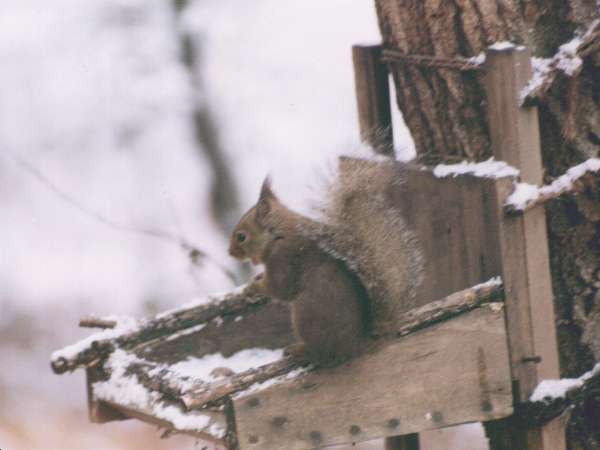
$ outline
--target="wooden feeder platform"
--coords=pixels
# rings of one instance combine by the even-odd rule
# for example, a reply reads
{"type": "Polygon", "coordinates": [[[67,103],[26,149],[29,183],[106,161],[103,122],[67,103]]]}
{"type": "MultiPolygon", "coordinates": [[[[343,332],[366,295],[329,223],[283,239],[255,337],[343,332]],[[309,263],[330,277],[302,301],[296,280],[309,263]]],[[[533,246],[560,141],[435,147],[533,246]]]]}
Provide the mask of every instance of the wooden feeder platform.
{"type": "MultiPolygon", "coordinates": [[[[263,297],[249,297],[241,291],[209,298],[143,321],[90,321],[106,328],[83,342],[54,353],[52,365],[57,374],[86,367],[90,419],[98,423],[135,417],[174,432],[188,433],[229,449],[276,450],[300,450],[404,435],[388,441],[388,448],[417,448],[400,444],[411,442],[420,431],[471,422],[485,422],[488,435],[498,442],[512,442],[514,446],[494,448],[565,449],[564,430],[557,420],[526,428],[515,426],[510,422],[516,405],[527,400],[541,379],[559,377],[544,208],[536,207],[522,214],[509,214],[505,204],[517,180],[540,185],[542,174],[536,107],[520,107],[520,93],[530,77],[529,53],[522,47],[488,51],[485,64],[491,135],[495,159],[469,171],[460,166],[429,167],[365,160],[361,162],[405,180],[388,186],[387,200],[404,211],[408,226],[415,232],[424,252],[425,274],[415,305],[405,312],[394,333],[373,338],[369,351],[335,368],[315,368],[282,353],[281,349],[294,342],[287,306],[263,297]],[[257,366],[206,375],[216,353],[230,359],[216,361],[225,367],[239,354],[256,355],[257,366]],[[198,374],[184,370],[185,366],[198,368],[198,374]]],[[[385,64],[381,60],[380,46],[353,48],[362,137],[376,146],[374,130],[388,127],[390,102],[385,64]]]]}

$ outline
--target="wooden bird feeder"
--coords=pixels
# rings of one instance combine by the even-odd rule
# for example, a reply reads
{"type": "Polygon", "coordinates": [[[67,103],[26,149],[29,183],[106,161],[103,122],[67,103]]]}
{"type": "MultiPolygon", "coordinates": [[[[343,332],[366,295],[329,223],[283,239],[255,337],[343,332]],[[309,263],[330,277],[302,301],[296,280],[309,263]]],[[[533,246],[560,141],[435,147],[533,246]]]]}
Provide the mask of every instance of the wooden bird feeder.
{"type": "MultiPolygon", "coordinates": [[[[565,449],[564,430],[557,420],[528,429],[519,426],[513,415],[516,405],[527,400],[542,378],[559,378],[559,371],[544,207],[537,207],[519,215],[505,213],[505,204],[516,179],[538,185],[543,180],[536,107],[520,107],[520,93],[531,76],[530,55],[524,47],[488,49],[484,66],[494,159],[518,169],[501,174],[458,174],[446,165],[446,174],[429,167],[363,161],[386,171],[403,171],[404,184],[389,186],[386,199],[403,210],[422,247],[425,258],[425,275],[415,307],[406,311],[394,335],[374,339],[374,349],[336,368],[307,368],[304,363],[276,352],[293,341],[288,308],[263,297],[248,297],[239,291],[164,313],[152,319],[129,323],[97,323],[108,328],[76,346],[55,353],[52,364],[57,373],[86,367],[90,419],[97,423],[133,418],[206,439],[229,449],[258,450],[301,450],[387,437],[386,448],[418,448],[418,432],[470,422],[484,422],[493,448],[565,449]],[[218,352],[227,357],[259,347],[275,358],[262,366],[207,377],[180,370],[182,362],[203,360],[218,352]]],[[[378,150],[388,152],[392,140],[391,127],[388,75],[379,46],[353,48],[361,135],[378,150]]]]}

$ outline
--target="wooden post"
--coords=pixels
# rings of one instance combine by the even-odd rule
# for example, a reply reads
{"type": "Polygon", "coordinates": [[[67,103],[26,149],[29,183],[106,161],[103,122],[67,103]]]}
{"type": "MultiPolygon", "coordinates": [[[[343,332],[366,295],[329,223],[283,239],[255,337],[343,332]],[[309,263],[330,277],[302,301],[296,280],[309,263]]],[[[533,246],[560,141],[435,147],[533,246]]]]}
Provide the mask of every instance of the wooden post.
{"type": "MultiPolygon", "coordinates": [[[[528,399],[539,382],[545,379],[560,378],[551,277],[549,260],[545,211],[543,207],[535,208],[519,217],[505,215],[503,211],[504,202],[513,189],[512,181],[500,179],[497,185],[497,212],[500,225],[499,235],[502,264],[502,274],[505,291],[506,317],[515,401],[524,401],[528,399]]],[[[530,53],[526,48],[510,46],[502,49],[488,49],[486,57],[486,82],[490,132],[494,157],[519,169],[521,181],[540,185],[543,177],[537,108],[533,107],[524,108],[519,106],[521,93],[531,77],[530,53]]],[[[564,430],[559,421],[555,420],[542,427],[524,430],[510,418],[500,423],[489,423],[486,427],[493,449],[565,450],[566,446],[564,430]]]]}
{"type": "Polygon", "coordinates": [[[377,153],[390,155],[394,154],[390,102],[390,98],[387,66],[381,62],[381,46],[365,46],[355,45],[352,49],[354,66],[356,94],[358,110],[361,140],[372,146],[377,153]]]}

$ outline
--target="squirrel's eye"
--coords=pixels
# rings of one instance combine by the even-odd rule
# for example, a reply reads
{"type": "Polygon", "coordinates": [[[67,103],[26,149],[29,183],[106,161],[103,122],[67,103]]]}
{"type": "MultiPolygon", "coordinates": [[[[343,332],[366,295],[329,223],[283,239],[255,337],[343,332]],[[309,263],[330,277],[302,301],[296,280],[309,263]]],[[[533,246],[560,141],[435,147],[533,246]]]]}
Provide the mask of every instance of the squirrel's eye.
{"type": "Polygon", "coordinates": [[[246,234],[242,232],[238,232],[240,233],[237,233],[236,238],[239,243],[243,243],[246,239],[246,234]]]}

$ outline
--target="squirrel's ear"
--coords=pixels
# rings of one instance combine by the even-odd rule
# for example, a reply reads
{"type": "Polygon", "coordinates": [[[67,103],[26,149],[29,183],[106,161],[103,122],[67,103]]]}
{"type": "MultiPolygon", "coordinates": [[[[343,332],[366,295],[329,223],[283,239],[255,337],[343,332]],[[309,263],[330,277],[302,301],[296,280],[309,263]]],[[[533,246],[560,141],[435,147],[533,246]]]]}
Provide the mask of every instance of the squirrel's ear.
{"type": "Polygon", "coordinates": [[[264,219],[271,209],[272,202],[278,199],[273,192],[271,186],[271,179],[268,175],[263,182],[258,202],[257,203],[257,219],[264,219]]]}

